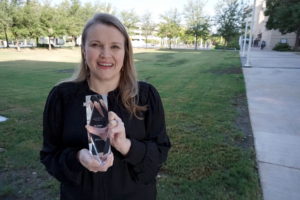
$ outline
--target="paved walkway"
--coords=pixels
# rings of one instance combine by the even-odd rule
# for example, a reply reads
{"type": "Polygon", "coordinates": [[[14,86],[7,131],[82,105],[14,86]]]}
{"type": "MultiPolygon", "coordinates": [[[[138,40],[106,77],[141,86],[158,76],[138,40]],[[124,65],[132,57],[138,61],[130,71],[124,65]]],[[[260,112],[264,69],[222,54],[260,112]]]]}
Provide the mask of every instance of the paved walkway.
{"type": "Polygon", "coordinates": [[[263,192],[264,200],[300,200],[300,55],[294,54],[296,53],[252,50],[250,57],[251,68],[243,68],[243,72],[245,77],[250,117],[252,126],[260,176],[263,192]]]}

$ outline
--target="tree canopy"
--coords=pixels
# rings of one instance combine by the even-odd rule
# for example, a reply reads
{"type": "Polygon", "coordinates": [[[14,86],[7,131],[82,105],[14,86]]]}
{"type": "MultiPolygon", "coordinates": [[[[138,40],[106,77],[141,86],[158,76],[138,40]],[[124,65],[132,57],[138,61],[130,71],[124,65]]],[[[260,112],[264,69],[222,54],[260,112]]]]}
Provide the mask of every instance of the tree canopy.
{"type": "Polygon", "coordinates": [[[217,13],[216,20],[218,28],[218,32],[225,40],[227,44],[229,43],[238,36],[240,35],[243,22],[244,18],[243,17],[243,9],[240,5],[238,1],[239,0],[225,0],[225,1],[219,4],[217,9],[217,13]]]}
{"type": "Polygon", "coordinates": [[[152,17],[150,12],[148,12],[144,14],[141,19],[141,24],[142,34],[145,38],[146,46],[147,49],[148,40],[148,37],[153,34],[153,33],[155,29],[155,23],[153,22],[151,17],[152,17]]]}
{"type": "Polygon", "coordinates": [[[268,20],[266,25],[267,29],[277,29],[283,34],[294,32],[296,33],[296,40],[294,49],[295,48],[296,49],[300,47],[299,41],[300,33],[300,1],[298,0],[267,0],[266,3],[266,9],[264,13],[267,16],[269,16],[268,20]]]}
{"type": "Polygon", "coordinates": [[[133,33],[133,30],[137,28],[137,23],[139,22],[139,18],[138,16],[133,9],[128,11],[127,10],[123,10],[120,14],[121,20],[124,25],[127,29],[128,33],[131,34],[133,33]]]}
{"type": "Polygon", "coordinates": [[[172,39],[178,37],[180,34],[180,30],[181,28],[180,23],[181,21],[179,13],[177,9],[175,8],[176,9],[171,9],[168,11],[163,15],[161,15],[161,19],[164,21],[159,24],[159,29],[158,34],[160,37],[164,37],[168,38],[169,47],[171,50],[172,43],[172,39]]]}
{"type": "MultiPolygon", "coordinates": [[[[184,43],[189,44],[194,43],[196,50],[199,38],[201,38],[205,41],[210,36],[211,20],[203,13],[205,0],[188,0],[183,11],[181,12],[175,8],[171,9],[162,15],[159,23],[154,24],[151,18],[151,13],[146,13],[141,17],[132,9],[119,12],[109,3],[101,3],[97,0],[95,3],[87,2],[83,3],[79,0],[62,0],[55,4],[50,0],[0,0],[0,39],[8,42],[17,42],[26,39],[36,39],[36,44],[43,39],[48,39],[48,46],[51,47],[51,42],[54,38],[67,37],[69,42],[71,40],[76,43],[77,39],[80,35],[84,25],[96,12],[104,12],[119,16],[120,19],[127,28],[130,35],[138,34],[144,38],[147,44],[149,35],[155,35],[161,37],[162,41],[166,39],[170,48],[175,40],[181,39],[184,43]],[[141,32],[135,30],[139,27],[141,32]]],[[[238,0],[226,0],[219,9],[218,16],[219,34],[227,41],[233,40],[240,32],[240,13],[238,0]]]]}
{"type": "Polygon", "coordinates": [[[197,49],[198,42],[198,38],[201,37],[205,40],[207,40],[210,31],[209,28],[210,27],[209,20],[208,18],[204,16],[203,12],[204,2],[201,0],[189,0],[187,4],[185,6],[185,10],[184,15],[186,19],[187,26],[186,30],[186,34],[193,36],[195,39],[195,49],[197,49]]]}
{"type": "Polygon", "coordinates": [[[89,3],[81,4],[79,0],[65,0],[56,5],[51,4],[51,1],[46,0],[41,3],[41,1],[35,0],[0,0],[0,39],[5,39],[7,43],[13,40],[16,42],[17,48],[19,48],[19,41],[28,38],[36,38],[38,45],[38,38],[43,37],[49,37],[49,49],[51,48],[50,39],[55,37],[68,36],[73,37],[73,42],[79,36],[84,25],[89,18],[91,18],[94,13],[99,12],[115,13],[110,3],[99,3],[97,2],[93,4],[89,3]]]}

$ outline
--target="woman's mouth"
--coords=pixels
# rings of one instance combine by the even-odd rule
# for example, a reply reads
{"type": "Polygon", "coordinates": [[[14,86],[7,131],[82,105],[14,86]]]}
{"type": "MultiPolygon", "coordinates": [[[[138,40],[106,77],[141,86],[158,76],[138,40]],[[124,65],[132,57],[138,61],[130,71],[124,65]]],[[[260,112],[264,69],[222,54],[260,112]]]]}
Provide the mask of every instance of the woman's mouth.
{"type": "Polygon", "coordinates": [[[98,67],[100,67],[102,69],[107,69],[112,67],[114,65],[111,63],[103,63],[97,62],[98,67]]]}

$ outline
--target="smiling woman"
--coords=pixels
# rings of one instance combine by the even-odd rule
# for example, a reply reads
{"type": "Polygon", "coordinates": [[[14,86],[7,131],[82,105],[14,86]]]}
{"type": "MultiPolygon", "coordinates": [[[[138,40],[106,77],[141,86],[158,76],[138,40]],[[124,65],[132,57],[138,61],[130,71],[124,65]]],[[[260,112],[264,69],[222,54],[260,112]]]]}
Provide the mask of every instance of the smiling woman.
{"type": "Polygon", "coordinates": [[[77,200],[87,199],[91,200],[108,199],[152,200],[156,199],[156,177],[161,166],[166,161],[170,143],[166,131],[163,106],[157,90],[150,84],[137,81],[135,69],[133,63],[133,54],[130,40],[125,28],[117,18],[108,14],[98,14],[86,24],[82,34],[81,59],[82,59],[79,71],[75,73],[72,80],[59,84],[52,89],[49,95],[45,106],[43,122],[43,147],[40,154],[41,160],[49,173],[61,182],[61,200],[77,200]],[[104,162],[99,162],[99,158],[89,150],[89,139],[91,134],[98,135],[97,129],[90,128],[83,104],[90,95],[95,95],[108,106],[108,124],[106,128],[108,137],[108,143],[112,148],[110,153],[104,162]]]}
{"type": "Polygon", "coordinates": [[[84,49],[83,51],[85,58],[90,74],[89,84],[92,89],[101,94],[116,88],[119,82],[120,76],[120,72],[122,68],[124,59],[125,52],[124,45],[125,38],[115,27],[102,24],[97,24],[92,26],[87,33],[87,40],[84,45],[84,49]],[[103,85],[107,85],[113,88],[104,88],[103,85]]]}

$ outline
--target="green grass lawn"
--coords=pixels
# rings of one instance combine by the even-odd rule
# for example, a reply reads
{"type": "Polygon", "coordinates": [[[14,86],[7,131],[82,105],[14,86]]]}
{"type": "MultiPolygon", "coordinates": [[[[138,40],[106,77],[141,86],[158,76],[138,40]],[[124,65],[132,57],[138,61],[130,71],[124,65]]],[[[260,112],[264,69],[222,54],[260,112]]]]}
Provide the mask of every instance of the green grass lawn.
{"type": "MultiPolygon", "coordinates": [[[[144,80],[154,85],[160,93],[165,108],[167,128],[172,144],[167,163],[163,166],[158,179],[158,200],[174,199],[233,200],[254,200],[261,199],[261,194],[249,122],[243,76],[241,72],[238,52],[230,51],[163,51],[148,50],[135,53],[135,61],[139,74],[139,79],[144,80]]],[[[28,52],[0,51],[0,115],[6,116],[10,120],[0,124],[0,147],[6,150],[0,153],[0,199],[40,199],[49,200],[58,199],[58,182],[48,175],[39,161],[39,151],[41,147],[42,131],[42,117],[43,107],[48,93],[54,84],[60,80],[69,77],[78,61],[79,51],[75,50],[64,51],[59,62],[50,61],[39,56],[41,49],[28,52]]],[[[44,51],[42,55],[46,58],[51,56],[51,52],[44,51]]],[[[60,53],[57,49],[53,54],[59,57],[60,53]]]]}

